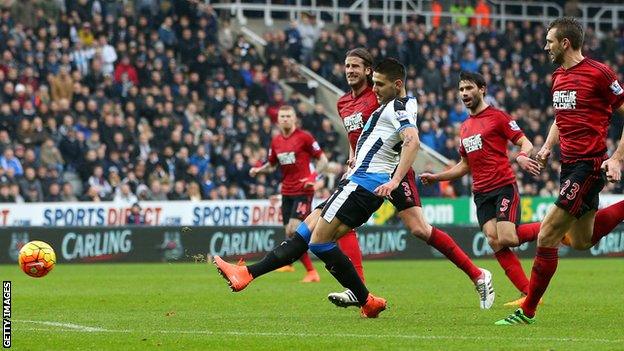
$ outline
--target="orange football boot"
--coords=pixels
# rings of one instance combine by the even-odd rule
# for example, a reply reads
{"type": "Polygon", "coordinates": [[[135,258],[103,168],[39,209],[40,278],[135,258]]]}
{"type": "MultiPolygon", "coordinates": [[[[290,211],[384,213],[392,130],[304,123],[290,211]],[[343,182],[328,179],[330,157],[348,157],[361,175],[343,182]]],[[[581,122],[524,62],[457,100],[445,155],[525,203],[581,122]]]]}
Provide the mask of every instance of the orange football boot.
{"type": "Polygon", "coordinates": [[[361,308],[361,316],[365,318],[377,318],[380,313],[385,310],[387,305],[387,301],[383,298],[377,297],[369,293],[365,304],[361,308]]]}
{"type": "Polygon", "coordinates": [[[292,264],[290,265],[286,265],[275,270],[277,272],[285,272],[289,273],[290,272],[295,272],[295,268],[292,264]]]}
{"type": "Polygon", "coordinates": [[[241,266],[227,263],[222,259],[218,256],[214,256],[213,260],[213,264],[216,266],[219,273],[227,282],[233,292],[237,292],[243,290],[253,279],[246,266],[241,266]]]}
{"type": "Polygon", "coordinates": [[[303,283],[307,283],[320,282],[320,277],[317,271],[315,270],[311,271],[309,271],[307,272],[305,277],[303,278],[301,282],[303,283]]]}

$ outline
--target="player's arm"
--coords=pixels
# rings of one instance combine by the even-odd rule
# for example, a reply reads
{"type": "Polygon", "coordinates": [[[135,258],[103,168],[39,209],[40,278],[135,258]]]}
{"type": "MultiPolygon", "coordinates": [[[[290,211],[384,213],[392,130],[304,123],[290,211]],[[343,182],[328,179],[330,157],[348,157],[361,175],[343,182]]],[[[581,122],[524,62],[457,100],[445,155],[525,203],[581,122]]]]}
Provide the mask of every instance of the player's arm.
{"type": "Polygon", "coordinates": [[[553,121],[545,142],[544,141],[544,145],[536,155],[543,168],[545,165],[547,160],[551,153],[552,147],[559,142],[559,130],[557,124],[556,126],[556,121],[553,121]]]}
{"type": "Polygon", "coordinates": [[[420,144],[417,128],[413,125],[403,129],[399,132],[401,139],[403,142],[398,166],[393,176],[389,182],[377,187],[375,194],[382,197],[389,196],[392,191],[397,188],[402,179],[403,179],[414,162],[419,148],[420,144]]]}
{"type": "Polygon", "coordinates": [[[521,150],[516,158],[516,160],[522,169],[535,176],[539,175],[540,171],[540,163],[530,157],[533,149],[533,145],[529,139],[524,135],[517,140],[515,144],[521,147],[521,150]]]}
{"type": "MultiPolygon", "coordinates": [[[[621,179],[621,172],[622,164],[624,161],[624,133],[619,142],[618,146],[616,150],[610,158],[604,161],[601,168],[606,172],[607,180],[611,182],[619,182],[621,179]]],[[[620,116],[624,117],[624,103],[616,110],[620,115],[620,116]]]]}
{"type": "Polygon", "coordinates": [[[351,143],[349,143],[349,157],[347,161],[347,165],[349,168],[353,168],[355,165],[355,152],[351,145],[351,143]]]}
{"type": "Polygon", "coordinates": [[[317,160],[316,159],[315,168],[318,174],[324,174],[327,169],[329,161],[328,162],[327,156],[323,153],[321,153],[317,160]]]}
{"type": "Polygon", "coordinates": [[[250,176],[254,177],[259,174],[265,174],[274,172],[276,170],[276,166],[272,165],[270,162],[266,162],[266,163],[259,167],[254,167],[250,169],[249,174],[250,176]]]}
{"type": "Polygon", "coordinates": [[[468,161],[468,159],[462,156],[461,161],[448,170],[440,173],[435,174],[429,173],[424,173],[419,176],[423,184],[427,185],[432,184],[439,181],[445,181],[457,179],[462,177],[470,172],[470,167],[468,161]]]}

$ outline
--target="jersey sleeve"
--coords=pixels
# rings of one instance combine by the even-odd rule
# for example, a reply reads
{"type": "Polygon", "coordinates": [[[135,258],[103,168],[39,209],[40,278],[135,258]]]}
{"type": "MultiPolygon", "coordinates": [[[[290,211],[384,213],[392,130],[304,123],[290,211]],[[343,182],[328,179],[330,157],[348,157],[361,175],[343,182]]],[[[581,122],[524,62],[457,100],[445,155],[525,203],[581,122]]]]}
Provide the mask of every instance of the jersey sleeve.
{"type": "Polygon", "coordinates": [[[461,139],[460,140],[458,150],[459,154],[464,158],[467,158],[468,156],[463,145],[463,143],[461,139]]]}
{"type": "Polygon", "coordinates": [[[318,143],[312,135],[306,132],[305,136],[306,140],[305,145],[306,151],[314,158],[318,159],[321,155],[323,152],[320,147],[318,143]]]}
{"type": "Polygon", "coordinates": [[[510,116],[504,113],[501,119],[500,117],[501,126],[501,130],[503,131],[505,138],[515,144],[520,138],[524,136],[524,133],[518,125],[516,121],[512,120],[510,116]]]}
{"type": "Polygon", "coordinates": [[[604,65],[604,69],[601,69],[602,75],[598,75],[602,78],[599,81],[605,97],[608,103],[613,110],[617,109],[624,104],[624,89],[618,80],[616,75],[610,67],[604,65]]]}
{"type": "Polygon", "coordinates": [[[271,165],[275,165],[277,162],[277,156],[275,151],[273,142],[272,141],[268,151],[268,161],[271,165]]]}
{"type": "Polygon", "coordinates": [[[398,133],[405,128],[412,127],[416,128],[417,104],[416,99],[412,99],[408,97],[398,98],[394,100],[394,111],[392,116],[391,121],[398,133]]]}

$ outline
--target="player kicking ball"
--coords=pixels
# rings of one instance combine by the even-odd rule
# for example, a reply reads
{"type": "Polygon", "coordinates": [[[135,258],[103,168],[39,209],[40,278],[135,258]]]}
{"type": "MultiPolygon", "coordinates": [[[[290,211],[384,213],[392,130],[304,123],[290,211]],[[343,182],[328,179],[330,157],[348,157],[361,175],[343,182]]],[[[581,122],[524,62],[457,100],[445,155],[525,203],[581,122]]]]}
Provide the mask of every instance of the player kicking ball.
{"type": "Polygon", "coordinates": [[[416,126],[416,101],[406,97],[404,84],[406,75],[404,65],[393,59],[385,59],[376,66],[373,74],[374,90],[381,105],[373,114],[366,124],[358,141],[355,152],[356,156],[355,165],[349,175],[334,192],[321,212],[321,216],[312,230],[304,222],[297,229],[296,234],[269,253],[258,263],[248,266],[240,266],[227,263],[218,256],[214,256],[214,263],[233,291],[241,291],[252,281],[260,276],[292,262],[309,249],[325,263],[327,269],[336,279],[342,285],[353,293],[361,306],[361,316],[375,319],[386,307],[386,300],[370,294],[351,262],[336,245],[336,240],[352,229],[361,226],[380,207],[385,197],[389,196],[398,186],[407,173],[415,159],[419,145],[418,132],[416,126]]]}
{"type": "MultiPolygon", "coordinates": [[[[485,78],[478,73],[462,72],[460,75],[459,90],[460,97],[466,107],[470,112],[470,118],[463,123],[460,129],[461,143],[459,149],[461,161],[451,169],[438,174],[425,173],[420,176],[423,184],[428,184],[460,178],[469,173],[472,173],[474,200],[477,210],[477,218],[482,231],[486,234],[489,244],[495,253],[495,257],[515,287],[525,296],[528,292],[529,282],[517,257],[510,249],[536,237],[519,236],[516,229],[520,216],[520,198],[516,184],[516,177],[510,165],[507,153],[507,145],[509,141],[521,147],[521,151],[516,159],[522,169],[534,175],[538,175],[540,171],[540,164],[529,157],[533,148],[532,144],[508,114],[487,104],[484,99],[486,86],[485,78]]],[[[506,304],[518,304],[517,300],[506,304]]]]}
{"type": "MultiPolygon", "coordinates": [[[[465,253],[447,233],[430,225],[425,219],[417,189],[415,172],[410,168],[398,187],[392,193],[389,200],[395,208],[399,217],[411,234],[420,239],[443,254],[469,277],[476,287],[481,309],[489,309],[493,304],[495,295],[492,283],[492,276],[489,271],[477,267],[465,253]]],[[[364,48],[356,48],[347,52],[345,60],[345,77],[352,90],[340,98],[337,103],[337,109],[347,131],[350,147],[349,167],[353,167],[358,138],[373,112],[380,106],[371,84],[373,56],[364,48]]],[[[351,231],[340,239],[338,243],[342,251],[350,258],[363,281],[364,279],[361,254],[355,232],[351,231]]],[[[359,306],[358,300],[350,289],[342,292],[333,292],[328,295],[329,301],[340,307],[359,306]]],[[[306,222],[311,231],[317,222],[325,203],[318,206],[306,222]]]]}
{"type": "MultiPolygon", "coordinates": [[[[561,154],[560,195],[542,222],[538,237],[537,253],[534,262],[527,296],[521,307],[508,317],[497,321],[495,325],[521,325],[534,324],[537,306],[557,268],[559,243],[567,232],[571,247],[578,249],[588,249],[609,232],[598,232],[594,230],[599,194],[606,182],[602,175],[604,171],[608,181],[617,182],[621,181],[621,170],[624,157],[624,138],[621,138],[617,148],[611,157],[607,156],[606,138],[612,110],[624,115],[624,90],[611,69],[604,64],[583,56],[581,51],[584,33],[581,25],[575,18],[565,17],[553,21],[548,28],[545,49],[554,63],[559,64],[552,77],[553,84],[552,89],[555,121],[538,156],[545,162],[553,145],[559,140],[561,154]]],[[[622,211],[617,204],[609,207],[609,211],[622,211]]]]}

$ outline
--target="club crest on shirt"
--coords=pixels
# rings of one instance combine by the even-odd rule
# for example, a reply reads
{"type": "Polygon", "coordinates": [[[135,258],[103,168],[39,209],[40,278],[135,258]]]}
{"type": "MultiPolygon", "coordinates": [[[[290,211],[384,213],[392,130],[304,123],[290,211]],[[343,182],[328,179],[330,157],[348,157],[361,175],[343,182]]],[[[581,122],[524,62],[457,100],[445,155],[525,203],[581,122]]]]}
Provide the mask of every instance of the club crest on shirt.
{"type": "Polygon", "coordinates": [[[511,121],[510,120],[509,125],[511,129],[511,130],[516,131],[520,131],[520,127],[518,125],[516,121],[511,121]]]}
{"type": "Polygon", "coordinates": [[[468,153],[482,149],[483,145],[482,141],[481,134],[477,134],[471,136],[467,138],[462,139],[462,144],[466,152],[467,153],[468,153]]]}
{"type": "Polygon", "coordinates": [[[278,153],[277,156],[278,160],[281,165],[288,165],[295,164],[296,162],[295,152],[285,152],[283,153],[278,153]]]}
{"type": "Polygon", "coordinates": [[[362,114],[360,111],[349,116],[344,118],[343,122],[347,132],[355,131],[361,129],[363,126],[363,121],[362,114]]]}
{"type": "Polygon", "coordinates": [[[613,94],[618,96],[623,94],[624,93],[624,89],[622,88],[617,80],[615,80],[610,86],[611,91],[612,89],[613,94]]]}
{"type": "Polygon", "coordinates": [[[566,90],[562,91],[555,91],[553,94],[553,106],[555,110],[567,110],[576,108],[576,100],[577,92],[573,90],[566,90]]]}

